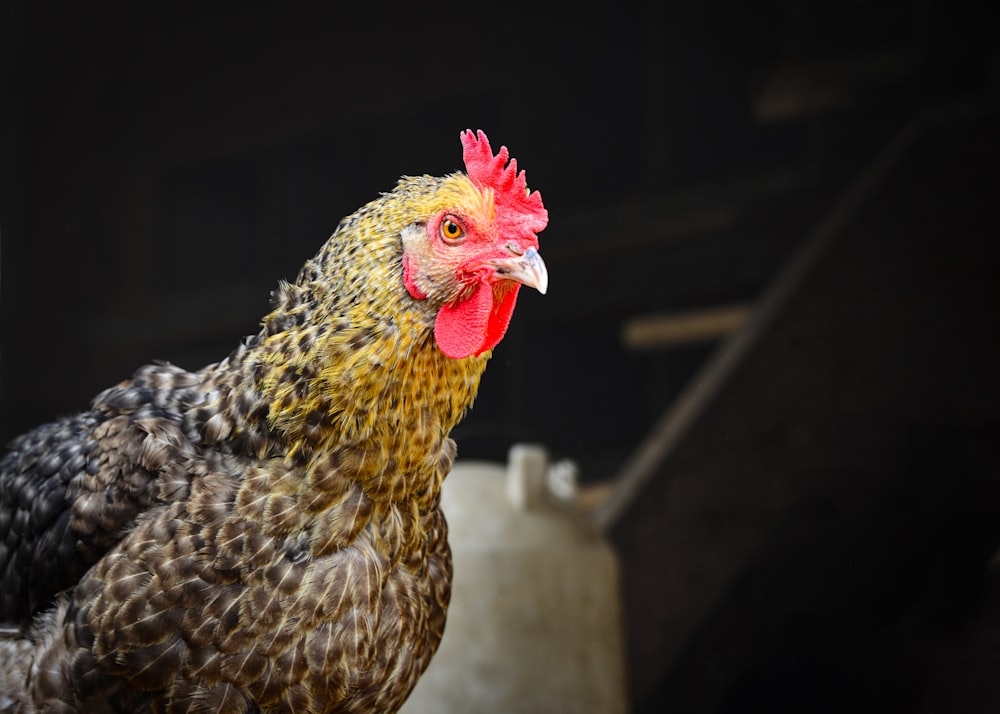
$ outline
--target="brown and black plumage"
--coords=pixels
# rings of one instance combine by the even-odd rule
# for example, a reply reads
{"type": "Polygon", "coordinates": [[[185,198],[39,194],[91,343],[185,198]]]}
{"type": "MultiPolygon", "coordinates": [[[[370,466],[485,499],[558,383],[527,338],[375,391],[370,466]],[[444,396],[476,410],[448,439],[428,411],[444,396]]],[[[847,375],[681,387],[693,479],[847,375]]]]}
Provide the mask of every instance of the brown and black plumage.
{"type": "Polygon", "coordinates": [[[456,454],[449,433],[472,403],[490,353],[506,330],[521,283],[545,290],[547,278],[536,245],[547,218],[538,192],[529,192],[504,148],[494,157],[484,134],[465,133],[465,174],[403,178],[395,188],[348,217],[292,284],[281,285],[261,329],[222,361],[192,373],[168,364],[142,367],[132,378],[97,395],[89,411],[38,428],[12,442],[0,468],[0,711],[35,712],[386,712],[398,709],[431,659],[444,629],[452,565],[438,492],[456,454]]]}

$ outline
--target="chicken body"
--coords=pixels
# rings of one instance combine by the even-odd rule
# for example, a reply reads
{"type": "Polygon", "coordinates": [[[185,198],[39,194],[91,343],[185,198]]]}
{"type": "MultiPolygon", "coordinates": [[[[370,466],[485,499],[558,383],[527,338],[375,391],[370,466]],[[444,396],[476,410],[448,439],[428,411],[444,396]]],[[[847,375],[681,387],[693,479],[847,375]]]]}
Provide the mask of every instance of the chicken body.
{"type": "Polygon", "coordinates": [[[515,206],[504,205],[506,151],[494,158],[484,137],[463,134],[468,174],[409,178],[344,221],[316,257],[305,264],[295,284],[280,286],[261,331],[220,362],[193,373],[171,365],[149,365],[97,397],[87,412],[42,427],[15,440],[0,465],[0,640],[0,711],[107,712],[396,711],[431,659],[442,636],[450,590],[451,558],[438,494],[456,454],[449,433],[472,403],[493,345],[502,337],[520,282],[545,289],[545,273],[535,248],[545,215],[538,197],[513,180],[515,206]],[[532,215],[513,230],[502,217],[532,215]],[[493,179],[474,162],[492,160],[493,179]],[[525,194],[538,200],[518,213],[525,194]]]}

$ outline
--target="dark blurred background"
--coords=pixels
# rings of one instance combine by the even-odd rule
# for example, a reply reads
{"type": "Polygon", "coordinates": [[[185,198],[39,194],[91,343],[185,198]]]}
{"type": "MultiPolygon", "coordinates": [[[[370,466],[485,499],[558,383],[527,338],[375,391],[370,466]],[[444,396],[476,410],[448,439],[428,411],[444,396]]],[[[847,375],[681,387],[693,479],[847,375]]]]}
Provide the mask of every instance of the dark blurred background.
{"type": "Polygon", "coordinates": [[[514,441],[536,441],[579,463],[584,485],[595,489],[640,470],[602,523],[622,555],[630,697],[634,711],[988,711],[1000,704],[1000,576],[992,557],[1000,542],[997,277],[994,243],[1000,238],[1000,53],[988,3],[909,1],[579,3],[547,15],[530,5],[329,3],[246,6],[90,2],[53,8],[7,0],[0,15],[0,436],[4,441],[40,422],[80,409],[93,395],[155,358],[194,369],[225,356],[268,310],[268,292],[316,251],[340,219],[405,175],[460,170],[459,130],[483,127],[496,145],[507,144],[545,199],[551,221],[540,242],[550,273],[549,295],[523,294],[509,334],[495,354],[475,408],[456,434],[462,457],[501,459],[514,441]],[[741,329],[755,336],[692,419],[671,416],[681,398],[696,394],[705,370],[741,329]],[[640,469],[634,454],[663,438],[661,420],[683,424],[682,437],[640,469]],[[774,297],[767,319],[750,325],[766,295],[774,297]],[[775,281],[792,273],[792,289],[774,293],[775,281]]]}

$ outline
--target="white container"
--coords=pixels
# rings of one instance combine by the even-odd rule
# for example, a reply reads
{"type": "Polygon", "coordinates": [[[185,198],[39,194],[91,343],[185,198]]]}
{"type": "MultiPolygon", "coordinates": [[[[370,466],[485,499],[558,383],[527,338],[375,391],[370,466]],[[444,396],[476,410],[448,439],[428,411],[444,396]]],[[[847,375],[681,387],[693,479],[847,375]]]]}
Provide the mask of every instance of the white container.
{"type": "Polygon", "coordinates": [[[519,444],[511,450],[509,465],[458,461],[444,484],[442,500],[449,527],[455,574],[445,634],[438,653],[402,710],[403,714],[581,713],[620,714],[627,711],[617,558],[611,547],[577,517],[573,504],[575,485],[573,469],[567,462],[550,467],[544,448],[519,444]]]}

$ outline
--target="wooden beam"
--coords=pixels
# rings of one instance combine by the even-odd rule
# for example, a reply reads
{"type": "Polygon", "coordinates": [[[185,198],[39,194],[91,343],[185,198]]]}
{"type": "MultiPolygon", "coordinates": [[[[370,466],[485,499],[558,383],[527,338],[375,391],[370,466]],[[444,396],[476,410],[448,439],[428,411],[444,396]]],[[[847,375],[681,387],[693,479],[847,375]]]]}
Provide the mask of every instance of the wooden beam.
{"type": "Polygon", "coordinates": [[[656,349],[677,345],[709,341],[723,337],[744,324],[753,309],[751,304],[736,304],[681,312],[677,312],[637,317],[626,322],[622,330],[622,340],[626,348],[637,351],[656,349]]]}
{"type": "Polygon", "coordinates": [[[673,402],[613,480],[613,488],[604,501],[593,513],[594,523],[600,531],[608,532],[640,494],[646,483],[659,472],[660,467],[728,382],[731,376],[752,351],[837,236],[879,186],[925,124],[924,117],[919,114],[901,129],[841,196],[832,209],[803,240],[800,247],[761,296],[749,319],[723,342],[689,383],[678,399],[673,402]]]}

